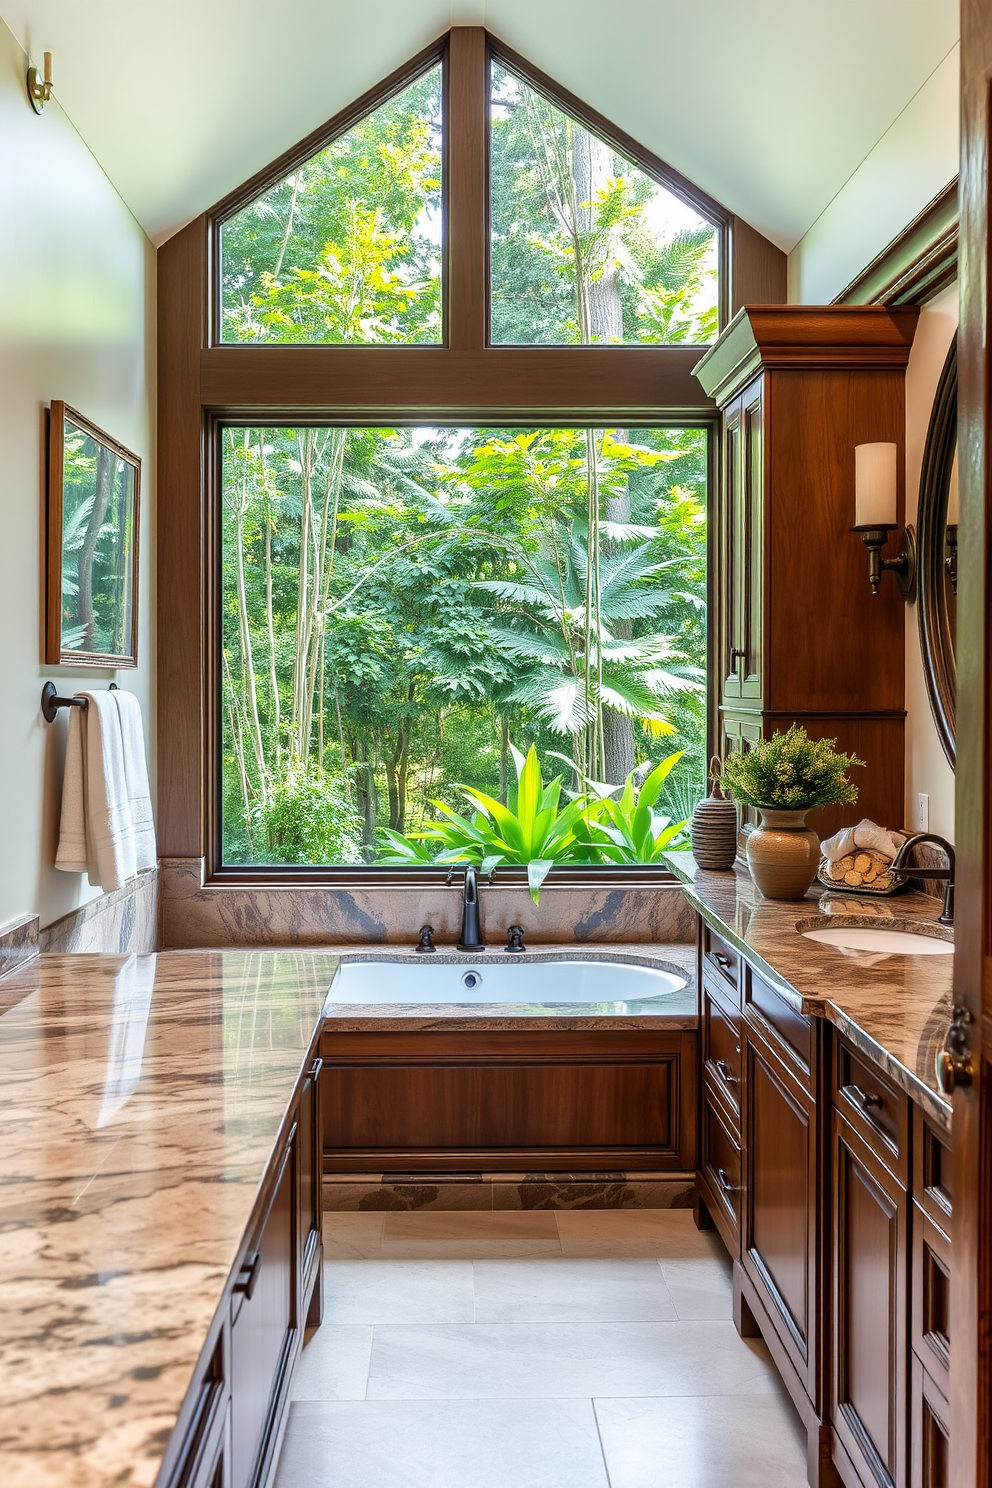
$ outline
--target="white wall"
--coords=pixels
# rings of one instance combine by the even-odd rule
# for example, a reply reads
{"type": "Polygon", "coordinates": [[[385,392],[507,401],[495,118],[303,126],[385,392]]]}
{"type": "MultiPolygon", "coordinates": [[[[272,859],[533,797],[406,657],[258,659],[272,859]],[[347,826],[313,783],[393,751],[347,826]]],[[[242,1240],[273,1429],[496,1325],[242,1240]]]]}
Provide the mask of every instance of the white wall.
{"type": "MultiPolygon", "coordinates": [[[[46,726],[38,710],[43,679],[52,675],[63,691],[84,684],[80,672],[42,666],[44,458],[44,410],[54,397],[66,400],[142,457],[142,495],[139,600],[139,668],[118,673],[119,684],[137,694],[152,739],[154,463],[152,406],[154,370],[154,250],[55,101],[38,118],[30,107],[24,90],[27,59],[9,31],[0,23],[0,584],[0,925],[24,913],[38,913],[43,926],[98,894],[84,877],[54,870],[65,718],[46,726]]],[[[114,674],[94,671],[83,675],[105,687],[114,674]]]]}
{"type": "Polygon", "coordinates": [[[789,255],[789,301],[813,304],[829,304],[948,184],[958,172],[959,136],[959,47],[955,45],[789,255]]]}
{"type": "MultiPolygon", "coordinates": [[[[943,752],[933,720],[923,672],[918,626],[918,609],[914,603],[907,615],[906,644],[906,825],[917,826],[917,793],[929,794],[929,829],[954,841],[954,775],[943,752]]],[[[907,521],[917,525],[919,486],[924,448],[933,401],[944,360],[958,324],[958,287],[956,283],[923,307],[906,373],[906,501],[907,521]]]]}

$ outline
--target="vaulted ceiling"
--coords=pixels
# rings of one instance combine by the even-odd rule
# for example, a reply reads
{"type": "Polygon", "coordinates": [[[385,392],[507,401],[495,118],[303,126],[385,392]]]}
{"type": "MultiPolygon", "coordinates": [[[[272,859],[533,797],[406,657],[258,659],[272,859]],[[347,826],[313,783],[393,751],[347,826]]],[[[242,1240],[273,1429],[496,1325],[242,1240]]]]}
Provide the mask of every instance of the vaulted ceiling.
{"type": "Polygon", "coordinates": [[[0,13],[31,57],[54,51],[57,98],[139,222],[158,243],[397,67],[452,24],[482,24],[787,250],[803,235],[958,39],[958,0],[0,0],[0,13]]]}

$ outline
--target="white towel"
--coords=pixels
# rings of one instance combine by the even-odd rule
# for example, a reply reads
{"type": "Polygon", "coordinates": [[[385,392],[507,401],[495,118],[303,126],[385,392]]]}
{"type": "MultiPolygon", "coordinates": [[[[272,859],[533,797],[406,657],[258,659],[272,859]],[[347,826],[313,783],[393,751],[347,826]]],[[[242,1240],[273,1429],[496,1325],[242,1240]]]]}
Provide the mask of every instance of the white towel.
{"type": "Polygon", "coordinates": [[[869,819],[863,819],[857,826],[842,829],[831,838],[820,843],[821,850],[828,861],[833,862],[860,850],[875,850],[891,861],[905,840],[903,834],[882,828],[869,819]]]}
{"type": "Polygon", "coordinates": [[[66,755],[59,845],[55,867],[68,872],[87,872],[92,884],[111,892],[141,871],[156,866],[156,848],[139,705],[133,695],[122,691],[86,692],[87,709],[72,709],[66,755]]]}

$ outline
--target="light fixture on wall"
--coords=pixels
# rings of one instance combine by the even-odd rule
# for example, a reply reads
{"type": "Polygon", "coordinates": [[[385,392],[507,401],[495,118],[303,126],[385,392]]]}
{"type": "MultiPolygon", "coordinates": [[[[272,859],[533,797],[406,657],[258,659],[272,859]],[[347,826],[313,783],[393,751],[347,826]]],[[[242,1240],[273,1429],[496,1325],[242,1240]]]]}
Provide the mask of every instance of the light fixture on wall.
{"type": "Polygon", "coordinates": [[[40,115],[43,111],[46,103],[53,97],[52,63],[52,53],[47,50],[44,54],[44,77],[40,75],[37,68],[31,65],[27,72],[27,88],[29,100],[35,112],[40,115]]]}
{"type": "Polygon", "coordinates": [[[897,446],[893,443],[870,443],[855,447],[856,506],[854,531],[859,532],[869,553],[869,579],[873,595],[877,594],[882,575],[887,570],[894,572],[901,595],[909,602],[916,596],[916,544],[912,526],[904,528],[897,557],[884,559],[881,554],[891,532],[897,528],[897,446]]]}
{"type": "Polygon", "coordinates": [[[955,596],[957,591],[957,558],[959,510],[959,475],[958,454],[955,450],[949,482],[945,523],[945,568],[955,596]]]}

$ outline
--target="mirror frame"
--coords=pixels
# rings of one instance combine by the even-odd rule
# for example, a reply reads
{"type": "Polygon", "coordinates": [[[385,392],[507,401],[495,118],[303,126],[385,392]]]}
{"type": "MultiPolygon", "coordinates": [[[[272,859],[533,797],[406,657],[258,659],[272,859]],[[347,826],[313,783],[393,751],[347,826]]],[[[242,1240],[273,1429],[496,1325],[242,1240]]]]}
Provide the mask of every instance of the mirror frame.
{"type": "Polygon", "coordinates": [[[918,617],[923,670],[935,725],[945,754],[953,770],[955,763],[956,678],[955,639],[951,632],[945,595],[945,532],[948,489],[957,442],[957,336],[956,332],[946,357],[936,391],[927,434],[921,471],[918,513],[919,594],[918,617]]]}

